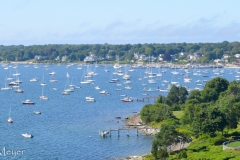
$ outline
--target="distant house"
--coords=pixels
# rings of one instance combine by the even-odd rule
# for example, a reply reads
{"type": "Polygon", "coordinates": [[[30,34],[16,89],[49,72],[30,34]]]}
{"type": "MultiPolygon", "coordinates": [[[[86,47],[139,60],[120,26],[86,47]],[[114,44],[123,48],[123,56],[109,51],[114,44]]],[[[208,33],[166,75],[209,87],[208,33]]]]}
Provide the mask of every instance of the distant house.
{"type": "Polygon", "coordinates": [[[240,58],[240,54],[235,54],[236,59],[237,58],[240,58]]]}
{"type": "Polygon", "coordinates": [[[226,54],[224,54],[222,58],[222,59],[226,59],[230,58],[230,56],[226,54]]]}
{"type": "Polygon", "coordinates": [[[65,54],[61,59],[61,61],[66,61],[67,60],[67,56],[65,54]]]}
{"type": "Polygon", "coordinates": [[[41,59],[44,59],[45,57],[46,56],[37,55],[33,58],[39,60],[41,59]]]}
{"type": "Polygon", "coordinates": [[[94,62],[98,60],[98,57],[91,53],[90,54],[89,56],[85,57],[84,62],[94,62]]]}
{"type": "Polygon", "coordinates": [[[60,61],[60,57],[58,55],[55,59],[56,61],[60,61]]]}
{"type": "Polygon", "coordinates": [[[180,52],[179,55],[181,57],[187,57],[188,55],[188,53],[186,52],[180,52]]]}
{"type": "Polygon", "coordinates": [[[217,63],[224,62],[224,60],[222,59],[215,59],[214,62],[217,63]]]}
{"type": "Polygon", "coordinates": [[[193,55],[189,55],[186,57],[190,60],[195,60],[203,56],[202,55],[202,54],[198,52],[194,52],[193,55]]]}
{"type": "Polygon", "coordinates": [[[163,61],[164,54],[159,54],[158,59],[159,61],[163,61]]]}

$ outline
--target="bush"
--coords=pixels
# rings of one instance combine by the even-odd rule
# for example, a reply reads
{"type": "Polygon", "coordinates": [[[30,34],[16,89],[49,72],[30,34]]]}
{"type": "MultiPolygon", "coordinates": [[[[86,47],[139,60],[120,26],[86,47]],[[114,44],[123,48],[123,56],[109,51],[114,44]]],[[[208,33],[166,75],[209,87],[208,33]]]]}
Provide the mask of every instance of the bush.
{"type": "Polygon", "coordinates": [[[180,159],[185,158],[187,158],[187,154],[186,150],[182,150],[179,154],[178,158],[180,159]]]}
{"type": "Polygon", "coordinates": [[[211,138],[210,143],[210,144],[215,145],[219,145],[224,144],[222,143],[226,141],[226,138],[224,136],[220,135],[219,135],[213,138],[211,138]]]}

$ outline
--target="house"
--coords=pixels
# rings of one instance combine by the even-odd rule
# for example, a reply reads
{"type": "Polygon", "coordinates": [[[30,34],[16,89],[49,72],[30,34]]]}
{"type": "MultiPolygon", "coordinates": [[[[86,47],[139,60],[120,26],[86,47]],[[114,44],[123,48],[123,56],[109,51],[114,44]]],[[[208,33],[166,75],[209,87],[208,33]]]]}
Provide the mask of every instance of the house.
{"type": "Polygon", "coordinates": [[[67,56],[65,54],[61,59],[61,61],[66,61],[67,60],[67,56]]]}
{"type": "Polygon", "coordinates": [[[240,58],[240,54],[235,54],[236,59],[237,58],[240,58]]]}
{"type": "Polygon", "coordinates": [[[58,55],[55,59],[56,61],[60,61],[60,57],[58,55]]]}
{"type": "Polygon", "coordinates": [[[98,60],[98,57],[91,53],[90,54],[90,55],[84,58],[84,62],[94,62],[98,60]]]}
{"type": "Polygon", "coordinates": [[[230,56],[226,54],[224,54],[222,58],[222,59],[226,59],[230,58],[230,56]]]}
{"type": "Polygon", "coordinates": [[[179,57],[187,57],[188,55],[188,53],[186,52],[180,52],[179,55],[179,57]]]}
{"type": "Polygon", "coordinates": [[[33,58],[39,60],[41,59],[44,59],[45,57],[46,56],[37,55],[33,58]]]}
{"type": "Polygon", "coordinates": [[[189,55],[186,57],[190,60],[195,60],[203,56],[202,55],[202,54],[198,52],[194,52],[193,55],[189,55]]]}

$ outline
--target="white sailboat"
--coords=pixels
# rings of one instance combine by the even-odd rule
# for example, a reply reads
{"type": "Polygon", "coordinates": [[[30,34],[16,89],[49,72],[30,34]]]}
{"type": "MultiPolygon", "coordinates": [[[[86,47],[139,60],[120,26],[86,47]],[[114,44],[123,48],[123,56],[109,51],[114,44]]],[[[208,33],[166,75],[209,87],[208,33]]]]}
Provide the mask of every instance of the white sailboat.
{"type": "Polygon", "coordinates": [[[23,92],[22,88],[21,90],[19,85],[18,83],[17,89],[14,91],[17,93],[23,93],[23,92]]]}
{"type": "Polygon", "coordinates": [[[41,84],[42,86],[46,86],[47,85],[44,81],[44,73],[43,76],[41,84]]]}
{"type": "Polygon", "coordinates": [[[48,97],[44,96],[43,94],[44,90],[44,86],[42,86],[42,96],[41,94],[40,99],[44,100],[48,100],[48,97]]]}
{"type": "Polygon", "coordinates": [[[8,87],[6,81],[6,77],[5,79],[5,83],[4,87],[1,88],[1,90],[11,90],[13,88],[8,87]]]}
{"type": "Polygon", "coordinates": [[[10,118],[11,110],[11,105],[10,107],[9,114],[8,123],[13,123],[13,121],[11,117],[10,118]]]}

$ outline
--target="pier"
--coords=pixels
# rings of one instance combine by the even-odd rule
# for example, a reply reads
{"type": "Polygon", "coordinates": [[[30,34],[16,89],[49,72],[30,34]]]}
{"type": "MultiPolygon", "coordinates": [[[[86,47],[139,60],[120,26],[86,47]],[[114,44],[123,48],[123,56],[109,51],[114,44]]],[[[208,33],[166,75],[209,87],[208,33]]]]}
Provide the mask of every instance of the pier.
{"type": "Polygon", "coordinates": [[[107,137],[107,136],[111,137],[112,136],[112,132],[117,132],[117,136],[120,137],[120,133],[122,133],[119,131],[126,131],[128,132],[124,132],[127,136],[128,137],[130,136],[130,132],[128,131],[132,130],[136,130],[136,134],[138,137],[139,131],[140,130],[145,130],[145,132],[146,134],[148,129],[153,129],[148,127],[144,127],[142,128],[129,128],[113,129],[99,131],[99,136],[103,138],[107,137]]]}

